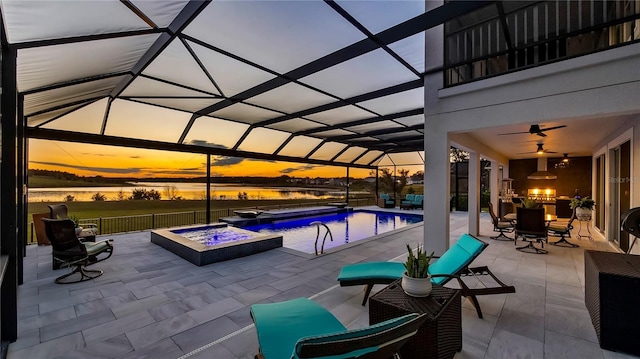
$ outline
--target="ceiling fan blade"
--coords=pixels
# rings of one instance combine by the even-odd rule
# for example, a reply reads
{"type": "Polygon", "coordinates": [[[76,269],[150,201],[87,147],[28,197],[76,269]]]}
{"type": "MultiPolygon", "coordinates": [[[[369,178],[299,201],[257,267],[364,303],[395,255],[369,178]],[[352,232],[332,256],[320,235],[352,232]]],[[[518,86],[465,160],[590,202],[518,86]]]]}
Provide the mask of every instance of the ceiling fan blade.
{"type": "Polygon", "coordinates": [[[544,152],[547,153],[557,153],[559,152],[545,150],[544,152]]]}
{"type": "Polygon", "coordinates": [[[565,125],[558,125],[560,126],[556,126],[547,128],[540,129],[540,131],[547,131],[561,128],[568,127],[565,125]]]}
{"type": "Polygon", "coordinates": [[[519,132],[505,133],[497,134],[500,135],[507,135],[522,134],[529,134],[528,130],[523,132],[519,132]]]}
{"type": "Polygon", "coordinates": [[[546,137],[547,135],[545,133],[541,132],[539,132],[535,133],[535,134],[542,137],[546,137]]]}
{"type": "Polygon", "coordinates": [[[538,152],[523,152],[521,153],[515,153],[518,154],[533,154],[538,152]]]}

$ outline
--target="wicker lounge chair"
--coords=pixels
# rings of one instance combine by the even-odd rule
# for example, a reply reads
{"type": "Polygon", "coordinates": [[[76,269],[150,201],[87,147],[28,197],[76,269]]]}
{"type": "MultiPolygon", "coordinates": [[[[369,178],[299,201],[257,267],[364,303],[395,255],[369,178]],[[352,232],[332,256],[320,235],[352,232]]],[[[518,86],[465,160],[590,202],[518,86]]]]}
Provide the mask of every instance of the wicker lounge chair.
{"type": "MultiPolygon", "coordinates": [[[[432,278],[432,283],[438,285],[444,285],[452,279],[456,279],[464,296],[470,299],[476,309],[479,318],[483,317],[479,303],[476,296],[494,294],[515,293],[515,287],[504,284],[485,266],[470,268],[468,267],[482,251],[489,245],[475,237],[465,233],[459,239],[455,245],[450,248],[435,262],[429,266],[429,272],[432,278]],[[465,276],[475,276],[484,287],[478,288],[471,288],[461,279],[465,276]],[[476,276],[488,275],[496,282],[497,286],[487,286],[476,276]]],[[[341,286],[366,285],[365,292],[362,303],[364,307],[374,284],[388,284],[402,277],[405,270],[404,265],[398,262],[367,262],[344,266],[337,278],[341,286]]]]}
{"type": "Polygon", "coordinates": [[[349,330],[325,308],[306,298],[298,298],[278,303],[257,304],[251,305],[251,315],[256,327],[260,351],[254,358],[259,359],[310,358],[345,359],[349,358],[370,359],[390,359],[408,339],[415,334],[420,326],[426,319],[426,315],[410,314],[360,329],[349,330]]]}

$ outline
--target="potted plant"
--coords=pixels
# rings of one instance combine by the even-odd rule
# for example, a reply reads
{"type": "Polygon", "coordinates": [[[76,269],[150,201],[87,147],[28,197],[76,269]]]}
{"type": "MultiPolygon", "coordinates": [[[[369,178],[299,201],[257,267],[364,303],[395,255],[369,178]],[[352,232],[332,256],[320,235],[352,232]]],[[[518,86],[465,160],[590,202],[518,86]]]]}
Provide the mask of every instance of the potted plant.
{"type": "Polygon", "coordinates": [[[416,297],[424,297],[430,295],[432,288],[431,279],[428,271],[430,262],[434,254],[434,251],[429,255],[427,255],[422,245],[418,245],[415,254],[410,245],[406,244],[408,252],[408,256],[404,266],[406,270],[402,279],[401,285],[406,294],[416,297]]]}
{"type": "Polygon", "coordinates": [[[595,205],[595,201],[588,196],[583,198],[577,197],[572,199],[570,203],[570,208],[575,209],[576,213],[576,217],[580,220],[587,221],[591,219],[591,212],[595,205]]]}
{"type": "Polygon", "coordinates": [[[539,202],[538,204],[537,200],[524,197],[521,201],[523,208],[538,208],[539,206],[539,202]]]}

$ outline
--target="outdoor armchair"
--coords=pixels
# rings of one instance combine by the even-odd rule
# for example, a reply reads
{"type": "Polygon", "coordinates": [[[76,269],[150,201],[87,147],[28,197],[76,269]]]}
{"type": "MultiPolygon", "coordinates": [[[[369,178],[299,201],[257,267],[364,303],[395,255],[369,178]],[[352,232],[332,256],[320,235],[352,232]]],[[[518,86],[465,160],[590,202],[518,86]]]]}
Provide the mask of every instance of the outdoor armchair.
{"type": "MultiPolygon", "coordinates": [[[[70,218],[68,215],[68,208],[66,204],[57,204],[53,205],[48,205],[50,212],[49,218],[54,219],[65,219],[70,218]]],[[[76,227],[79,229],[78,234],[83,232],[88,236],[96,236],[98,233],[98,226],[93,223],[75,223],[76,227]]]]}
{"type": "Polygon", "coordinates": [[[515,248],[523,252],[539,254],[545,254],[549,252],[544,249],[544,242],[548,240],[547,224],[545,220],[545,212],[544,208],[528,208],[521,207],[517,208],[516,233],[514,243],[514,245],[517,241],[518,236],[529,243],[525,246],[515,248]],[[533,243],[535,241],[540,243],[542,248],[535,247],[533,243]]]}
{"type": "Polygon", "coordinates": [[[579,245],[572,243],[567,240],[565,236],[571,237],[571,229],[573,229],[572,223],[576,218],[576,210],[574,209],[571,217],[568,222],[556,221],[558,222],[552,222],[547,226],[548,234],[555,236],[560,236],[560,240],[550,243],[553,245],[570,247],[574,248],[579,247],[579,245]]]}
{"type": "Polygon", "coordinates": [[[411,201],[412,208],[416,208],[423,209],[424,195],[415,195],[413,201],[411,201]]]}
{"type": "MultiPolygon", "coordinates": [[[[494,294],[515,293],[515,287],[504,284],[485,266],[470,268],[468,267],[488,245],[488,244],[469,234],[463,234],[458,240],[455,245],[451,247],[436,261],[429,266],[429,272],[432,284],[439,285],[444,285],[452,279],[456,279],[464,296],[470,299],[476,310],[479,318],[483,318],[482,312],[476,296],[494,294]],[[483,287],[471,288],[461,278],[465,276],[474,276],[483,287]],[[497,285],[488,286],[479,279],[479,275],[489,275],[497,285]]],[[[343,267],[337,279],[341,286],[365,285],[365,293],[362,303],[364,307],[374,284],[388,284],[402,277],[405,270],[403,263],[395,262],[367,262],[347,265],[343,267]]]]}
{"type": "Polygon", "coordinates": [[[82,242],[77,238],[74,222],[69,219],[53,219],[43,218],[46,234],[52,246],[53,261],[58,263],[60,267],[75,267],[73,271],[55,279],[55,283],[62,284],[74,283],[95,278],[103,274],[102,270],[87,270],[85,266],[99,262],[108,258],[113,254],[113,245],[111,240],[102,241],[94,243],[82,242]],[[67,281],[64,280],[76,273],[80,275],[79,279],[67,281]],[[107,255],[98,258],[102,253],[107,255]]]}
{"type": "Polygon", "coordinates": [[[401,202],[401,204],[409,204],[409,205],[414,201],[415,195],[416,194],[406,194],[404,199],[401,202]]]}
{"type": "Polygon", "coordinates": [[[401,208],[418,208],[422,209],[423,207],[423,203],[424,195],[410,194],[406,194],[404,199],[401,202],[401,208]]]}
{"type": "MultiPolygon", "coordinates": [[[[69,209],[66,204],[62,203],[58,204],[51,204],[46,206],[49,207],[49,218],[54,219],[64,219],[69,218],[69,209]]],[[[88,229],[95,232],[95,234],[98,234],[98,225],[94,223],[76,223],[77,227],[83,229],[88,229]]]]}
{"type": "Polygon", "coordinates": [[[498,232],[500,233],[496,236],[489,237],[492,239],[499,240],[506,240],[510,241],[514,239],[509,237],[504,233],[510,233],[514,231],[515,227],[511,222],[507,221],[500,221],[496,215],[494,211],[493,204],[489,201],[489,211],[492,221],[494,228],[494,232],[498,232]]]}
{"type": "Polygon", "coordinates": [[[317,358],[334,359],[390,359],[408,339],[415,334],[420,326],[426,321],[426,316],[413,313],[360,329],[349,330],[329,311],[313,301],[306,298],[299,298],[281,302],[252,305],[250,314],[255,324],[260,349],[255,359],[317,358]]]}
{"type": "Polygon", "coordinates": [[[379,196],[377,203],[378,207],[385,208],[394,208],[395,206],[395,198],[390,197],[390,195],[386,193],[381,193],[379,196]]]}
{"type": "MultiPolygon", "coordinates": [[[[49,211],[49,219],[68,219],[72,220],[75,226],[75,232],[79,240],[84,242],[86,241],[95,242],[95,239],[98,233],[98,229],[97,225],[90,223],[77,223],[71,219],[68,215],[68,208],[66,204],[56,204],[52,205],[48,205],[49,211]]],[[[60,262],[55,260],[55,257],[52,261],[52,268],[55,270],[60,268],[60,262]]]]}

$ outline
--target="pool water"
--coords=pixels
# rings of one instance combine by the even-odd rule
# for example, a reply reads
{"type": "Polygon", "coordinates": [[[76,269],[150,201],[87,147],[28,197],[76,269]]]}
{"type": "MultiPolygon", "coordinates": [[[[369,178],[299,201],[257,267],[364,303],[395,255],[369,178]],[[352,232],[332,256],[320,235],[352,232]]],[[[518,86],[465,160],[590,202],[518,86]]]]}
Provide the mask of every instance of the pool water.
{"type": "MultiPolygon", "coordinates": [[[[333,236],[333,242],[327,237],[324,248],[325,250],[367,238],[423,221],[423,217],[419,215],[356,210],[344,213],[310,217],[298,218],[289,220],[243,227],[244,229],[265,234],[283,234],[283,246],[307,253],[314,253],[314,245],[317,234],[317,226],[310,223],[318,221],[329,227],[333,236]]],[[[320,251],[321,244],[326,231],[321,225],[318,243],[318,251],[320,251]]]]}
{"type": "Polygon", "coordinates": [[[225,243],[243,240],[253,238],[257,236],[250,233],[241,232],[234,228],[230,227],[215,227],[205,226],[205,227],[177,230],[173,230],[172,232],[190,240],[210,246],[213,246],[225,243]]]}

